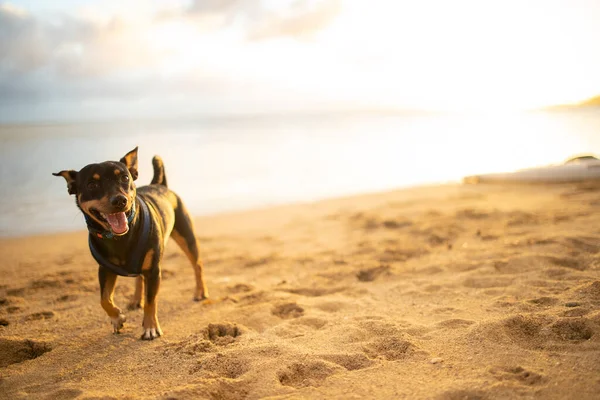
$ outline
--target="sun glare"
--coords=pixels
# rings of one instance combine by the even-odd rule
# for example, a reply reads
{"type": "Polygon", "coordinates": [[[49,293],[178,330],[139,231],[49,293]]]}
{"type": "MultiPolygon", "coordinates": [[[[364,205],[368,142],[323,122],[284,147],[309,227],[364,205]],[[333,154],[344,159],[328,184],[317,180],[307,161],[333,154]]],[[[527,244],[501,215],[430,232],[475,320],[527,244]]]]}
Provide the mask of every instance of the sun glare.
{"type": "Polygon", "coordinates": [[[565,10],[549,3],[519,2],[509,1],[501,3],[459,1],[387,2],[384,10],[374,11],[372,5],[357,1],[347,3],[342,16],[323,35],[324,42],[353,54],[351,59],[373,74],[362,79],[372,79],[373,85],[390,89],[382,100],[391,103],[412,103],[416,107],[454,110],[499,108],[508,109],[524,109],[580,100],[594,93],[600,82],[598,78],[590,79],[590,74],[574,72],[586,72],[584,65],[600,65],[600,56],[592,50],[595,35],[578,35],[589,39],[585,44],[572,36],[592,29],[589,22],[580,18],[583,11],[565,10]]]}

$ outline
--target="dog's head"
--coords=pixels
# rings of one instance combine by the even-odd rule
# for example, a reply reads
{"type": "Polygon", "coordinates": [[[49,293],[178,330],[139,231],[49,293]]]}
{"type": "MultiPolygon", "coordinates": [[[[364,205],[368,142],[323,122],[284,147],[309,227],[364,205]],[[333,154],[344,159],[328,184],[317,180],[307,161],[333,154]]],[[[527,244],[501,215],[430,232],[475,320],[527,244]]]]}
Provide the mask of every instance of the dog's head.
{"type": "Polygon", "coordinates": [[[79,171],[65,170],[52,174],[56,176],[61,176],[66,180],[69,194],[75,195],[78,207],[90,218],[103,228],[118,236],[126,234],[129,230],[128,219],[132,212],[136,191],[134,183],[138,176],[137,147],[128,153],[118,162],[108,161],[97,164],[89,164],[79,171]]]}

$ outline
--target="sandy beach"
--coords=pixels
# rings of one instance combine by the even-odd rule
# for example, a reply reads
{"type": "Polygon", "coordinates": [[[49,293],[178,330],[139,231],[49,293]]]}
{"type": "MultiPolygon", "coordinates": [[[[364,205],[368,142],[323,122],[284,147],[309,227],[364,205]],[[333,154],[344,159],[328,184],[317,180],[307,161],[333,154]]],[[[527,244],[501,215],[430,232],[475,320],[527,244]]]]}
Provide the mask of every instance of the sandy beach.
{"type": "MultiPolygon", "coordinates": [[[[194,274],[183,253],[171,242],[164,260],[158,314],[165,336],[150,342],[140,340],[142,310],[127,310],[128,321],[120,335],[113,334],[109,319],[100,306],[96,266],[87,248],[87,232],[0,239],[0,398],[13,399],[254,399],[258,398],[499,399],[598,399],[600,386],[600,183],[545,186],[471,186],[453,185],[417,188],[195,219],[211,298],[203,303],[193,302],[194,274]]],[[[134,292],[134,278],[118,278],[115,303],[124,309],[134,292]]]]}

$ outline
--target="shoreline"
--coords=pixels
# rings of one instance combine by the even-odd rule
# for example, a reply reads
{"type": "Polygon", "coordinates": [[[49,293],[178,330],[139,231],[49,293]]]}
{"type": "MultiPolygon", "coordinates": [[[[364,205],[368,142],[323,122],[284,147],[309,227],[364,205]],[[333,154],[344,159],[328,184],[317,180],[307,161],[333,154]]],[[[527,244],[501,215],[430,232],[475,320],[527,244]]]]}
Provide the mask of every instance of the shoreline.
{"type": "MultiPolygon", "coordinates": [[[[383,195],[391,193],[423,189],[436,187],[457,186],[462,185],[458,182],[444,182],[440,183],[426,183],[417,185],[403,186],[389,189],[385,189],[369,192],[364,192],[345,194],[342,195],[303,201],[302,200],[284,203],[254,207],[220,211],[212,213],[202,214],[192,214],[194,220],[217,217],[225,217],[256,212],[263,212],[275,209],[293,207],[309,206],[323,202],[339,201],[350,200],[356,198],[370,197],[383,195]]],[[[85,224],[82,218],[81,225],[81,229],[48,231],[39,231],[14,235],[4,235],[0,234],[0,240],[21,239],[39,237],[45,237],[57,235],[67,235],[85,232],[85,224]]],[[[74,208],[74,203],[68,205],[74,208]]],[[[75,207],[74,210],[81,214],[75,207]]]]}

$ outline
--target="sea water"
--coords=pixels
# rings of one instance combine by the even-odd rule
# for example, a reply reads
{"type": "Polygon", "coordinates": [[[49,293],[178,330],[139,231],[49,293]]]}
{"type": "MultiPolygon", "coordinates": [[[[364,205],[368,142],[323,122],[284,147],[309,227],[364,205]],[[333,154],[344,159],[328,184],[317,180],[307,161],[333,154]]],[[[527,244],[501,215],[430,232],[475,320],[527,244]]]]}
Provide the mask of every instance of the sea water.
{"type": "Polygon", "coordinates": [[[591,108],[578,110],[519,112],[494,112],[474,114],[396,113],[373,112],[254,116],[204,117],[170,120],[118,121],[59,124],[0,125],[0,237],[84,229],[83,219],[62,178],[50,174],[65,169],[80,169],[88,163],[117,160],[134,147],[139,145],[139,186],[150,182],[152,175],[151,157],[158,153],[164,160],[169,187],[181,196],[192,214],[201,215],[297,202],[432,183],[457,182],[465,175],[478,173],[508,171],[526,167],[560,162],[575,153],[600,153],[600,109],[591,108]]]}

